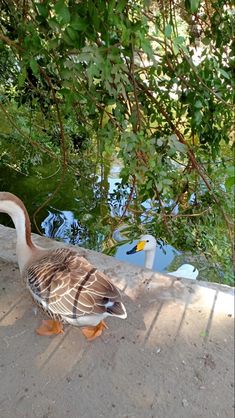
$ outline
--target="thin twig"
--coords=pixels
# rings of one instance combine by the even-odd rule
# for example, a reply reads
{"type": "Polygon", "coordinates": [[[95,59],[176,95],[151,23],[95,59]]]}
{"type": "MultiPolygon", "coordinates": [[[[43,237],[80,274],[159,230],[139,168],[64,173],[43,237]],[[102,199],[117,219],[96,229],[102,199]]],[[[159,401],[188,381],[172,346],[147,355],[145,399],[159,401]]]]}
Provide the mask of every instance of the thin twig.
{"type": "Polygon", "coordinates": [[[130,67],[132,84],[133,84],[133,88],[135,100],[137,113],[137,118],[136,131],[139,131],[141,127],[141,115],[140,110],[138,97],[137,92],[137,88],[135,76],[134,71],[134,50],[133,43],[131,43],[131,50],[132,50],[130,67]]]}
{"type": "Polygon", "coordinates": [[[122,221],[124,217],[125,216],[128,209],[132,200],[135,188],[136,182],[136,177],[134,174],[133,178],[133,182],[131,187],[129,196],[128,197],[127,202],[125,206],[124,210],[119,220],[118,224],[120,224],[122,221]]]}
{"type": "Polygon", "coordinates": [[[174,218],[184,217],[188,218],[189,217],[197,217],[201,216],[206,213],[212,210],[211,209],[209,206],[208,208],[207,208],[203,211],[198,213],[190,214],[167,214],[164,216],[174,218]]]}
{"type": "Polygon", "coordinates": [[[163,221],[163,222],[165,225],[167,231],[169,232],[168,224],[167,223],[165,207],[164,206],[161,199],[160,193],[157,188],[155,184],[154,187],[156,193],[157,197],[157,198],[159,202],[160,208],[161,206],[161,210],[163,221]]]}

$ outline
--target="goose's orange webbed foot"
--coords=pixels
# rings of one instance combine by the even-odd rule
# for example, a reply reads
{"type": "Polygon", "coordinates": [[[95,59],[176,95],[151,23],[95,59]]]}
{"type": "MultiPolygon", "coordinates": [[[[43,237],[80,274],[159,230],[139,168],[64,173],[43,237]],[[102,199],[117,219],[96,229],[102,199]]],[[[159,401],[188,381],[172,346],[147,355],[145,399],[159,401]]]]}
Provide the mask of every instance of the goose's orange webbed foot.
{"type": "Polygon", "coordinates": [[[95,339],[101,335],[103,331],[103,330],[108,328],[104,321],[102,321],[95,327],[83,327],[81,330],[83,334],[87,339],[89,341],[91,341],[95,339]]]}
{"type": "Polygon", "coordinates": [[[36,333],[39,335],[44,336],[56,335],[64,332],[63,330],[63,326],[61,322],[53,320],[43,320],[42,323],[39,328],[36,329],[36,333]]]}

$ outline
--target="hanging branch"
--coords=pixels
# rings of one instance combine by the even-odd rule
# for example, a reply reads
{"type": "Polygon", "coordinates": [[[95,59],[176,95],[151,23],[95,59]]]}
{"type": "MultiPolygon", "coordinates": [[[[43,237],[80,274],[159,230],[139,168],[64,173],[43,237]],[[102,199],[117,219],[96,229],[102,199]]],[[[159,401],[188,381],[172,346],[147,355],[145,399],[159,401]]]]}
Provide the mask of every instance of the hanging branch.
{"type": "Polygon", "coordinates": [[[56,157],[54,153],[49,149],[45,147],[34,141],[27,135],[17,126],[15,122],[4,107],[0,101],[0,107],[6,116],[12,126],[17,130],[19,134],[27,140],[27,142],[29,142],[31,146],[38,149],[42,152],[48,154],[46,155],[50,155],[51,158],[55,159],[56,157]]]}
{"type": "Polygon", "coordinates": [[[143,83],[137,81],[139,88],[141,88],[156,106],[157,108],[164,117],[168,123],[171,129],[175,134],[180,142],[186,147],[188,155],[194,169],[196,170],[208,189],[210,191],[215,202],[219,207],[222,214],[227,225],[231,241],[233,240],[233,233],[231,230],[231,223],[227,215],[223,209],[220,201],[214,193],[213,193],[211,185],[207,179],[203,169],[196,159],[196,158],[193,152],[189,147],[182,134],[174,124],[171,119],[167,112],[159,102],[147,88],[143,83]]]}
{"type": "Polygon", "coordinates": [[[130,77],[132,82],[134,95],[135,99],[136,108],[137,114],[137,121],[135,130],[136,132],[140,130],[141,128],[141,116],[139,104],[139,100],[138,98],[136,81],[134,71],[134,50],[133,41],[131,44],[131,53],[130,72],[130,77]]]}
{"type": "Polygon", "coordinates": [[[61,146],[62,161],[64,169],[66,169],[67,163],[67,153],[66,149],[65,140],[64,128],[60,111],[59,107],[59,103],[57,98],[56,96],[55,89],[54,89],[50,78],[42,67],[39,67],[41,73],[47,82],[47,83],[51,90],[56,109],[58,120],[60,128],[61,146]]]}
{"type": "MultiPolygon", "coordinates": [[[[64,181],[67,165],[67,154],[65,140],[64,128],[60,111],[59,106],[59,101],[56,96],[55,90],[53,86],[50,78],[44,69],[38,65],[39,71],[46,81],[51,91],[56,110],[58,120],[60,129],[61,146],[62,166],[62,171],[60,181],[53,193],[43,203],[33,214],[33,220],[36,228],[39,234],[42,234],[37,224],[36,220],[36,216],[41,210],[44,207],[53,199],[60,189],[64,181]]],[[[20,53],[24,52],[23,48],[18,44],[6,36],[0,31],[0,39],[14,50],[20,53]]],[[[18,131],[18,132],[30,142],[32,146],[36,147],[42,151],[48,154],[53,155],[51,151],[45,148],[28,138],[16,125],[11,118],[11,123],[18,131]]],[[[10,118],[7,113],[1,103],[0,104],[1,108],[8,117],[9,120],[10,118]]]]}
{"type": "Polygon", "coordinates": [[[64,182],[66,170],[67,168],[67,154],[65,140],[64,128],[61,115],[60,113],[59,104],[57,99],[56,94],[54,89],[50,78],[42,67],[39,67],[40,72],[46,81],[51,91],[54,103],[56,108],[57,116],[60,128],[61,146],[62,166],[62,170],[61,174],[60,181],[56,188],[53,192],[40,206],[34,213],[33,216],[33,220],[36,228],[39,233],[41,234],[41,232],[37,225],[36,218],[37,214],[53,199],[61,188],[64,182]]]}

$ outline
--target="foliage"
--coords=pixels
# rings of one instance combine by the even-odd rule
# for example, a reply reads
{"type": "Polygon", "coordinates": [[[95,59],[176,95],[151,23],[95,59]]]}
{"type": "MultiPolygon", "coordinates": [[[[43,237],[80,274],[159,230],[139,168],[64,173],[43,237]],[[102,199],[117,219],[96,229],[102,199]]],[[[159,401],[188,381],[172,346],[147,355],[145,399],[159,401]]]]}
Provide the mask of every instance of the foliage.
{"type": "MultiPolygon", "coordinates": [[[[230,1],[216,0],[212,3],[207,0],[132,1],[128,0],[87,0],[80,2],[73,0],[20,1],[1,1],[0,30],[0,117],[5,127],[2,134],[11,144],[10,155],[3,152],[3,164],[11,164],[15,157],[21,170],[26,170],[32,155],[38,164],[44,155],[61,163],[61,182],[55,187],[58,192],[76,153],[82,158],[90,158],[93,165],[107,171],[114,155],[123,161],[121,190],[129,190],[122,218],[131,223],[133,233],[137,234],[144,228],[179,248],[207,252],[210,259],[220,263],[227,272],[231,270],[232,212],[232,196],[234,176],[231,166],[232,151],[232,103],[233,87],[232,68],[233,64],[232,45],[232,5],[230,1]],[[17,145],[25,150],[24,159],[17,159],[17,145]],[[151,211],[145,211],[142,204],[151,199],[151,211]]],[[[99,213],[104,224],[110,224],[111,229],[117,225],[118,219],[107,215],[106,199],[99,213]]]]}

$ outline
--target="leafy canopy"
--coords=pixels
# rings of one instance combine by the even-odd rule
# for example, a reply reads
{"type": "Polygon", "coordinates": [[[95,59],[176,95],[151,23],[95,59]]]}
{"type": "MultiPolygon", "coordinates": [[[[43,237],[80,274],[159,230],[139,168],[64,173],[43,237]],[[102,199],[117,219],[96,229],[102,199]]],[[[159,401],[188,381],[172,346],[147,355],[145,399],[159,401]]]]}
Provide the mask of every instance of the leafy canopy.
{"type": "MultiPolygon", "coordinates": [[[[109,0],[87,0],[80,2],[74,0],[14,1],[1,2],[0,27],[0,116],[3,128],[1,136],[4,141],[13,140],[10,153],[2,152],[2,164],[9,164],[9,158],[21,167],[35,157],[39,162],[42,155],[60,161],[62,182],[74,154],[90,158],[97,167],[109,167],[111,159],[115,156],[122,160],[122,191],[128,186],[129,190],[122,218],[131,224],[137,234],[143,227],[181,249],[201,250],[213,260],[217,260],[229,271],[231,264],[231,242],[233,237],[231,220],[234,177],[231,160],[232,138],[231,134],[233,82],[232,73],[233,60],[232,49],[232,5],[230,1],[186,0],[153,1],[109,0]],[[143,220],[143,202],[151,198],[151,209],[143,220]],[[25,149],[25,158],[17,157],[16,144],[25,149]]],[[[117,219],[108,217],[112,228],[116,226],[117,219]]]]}

